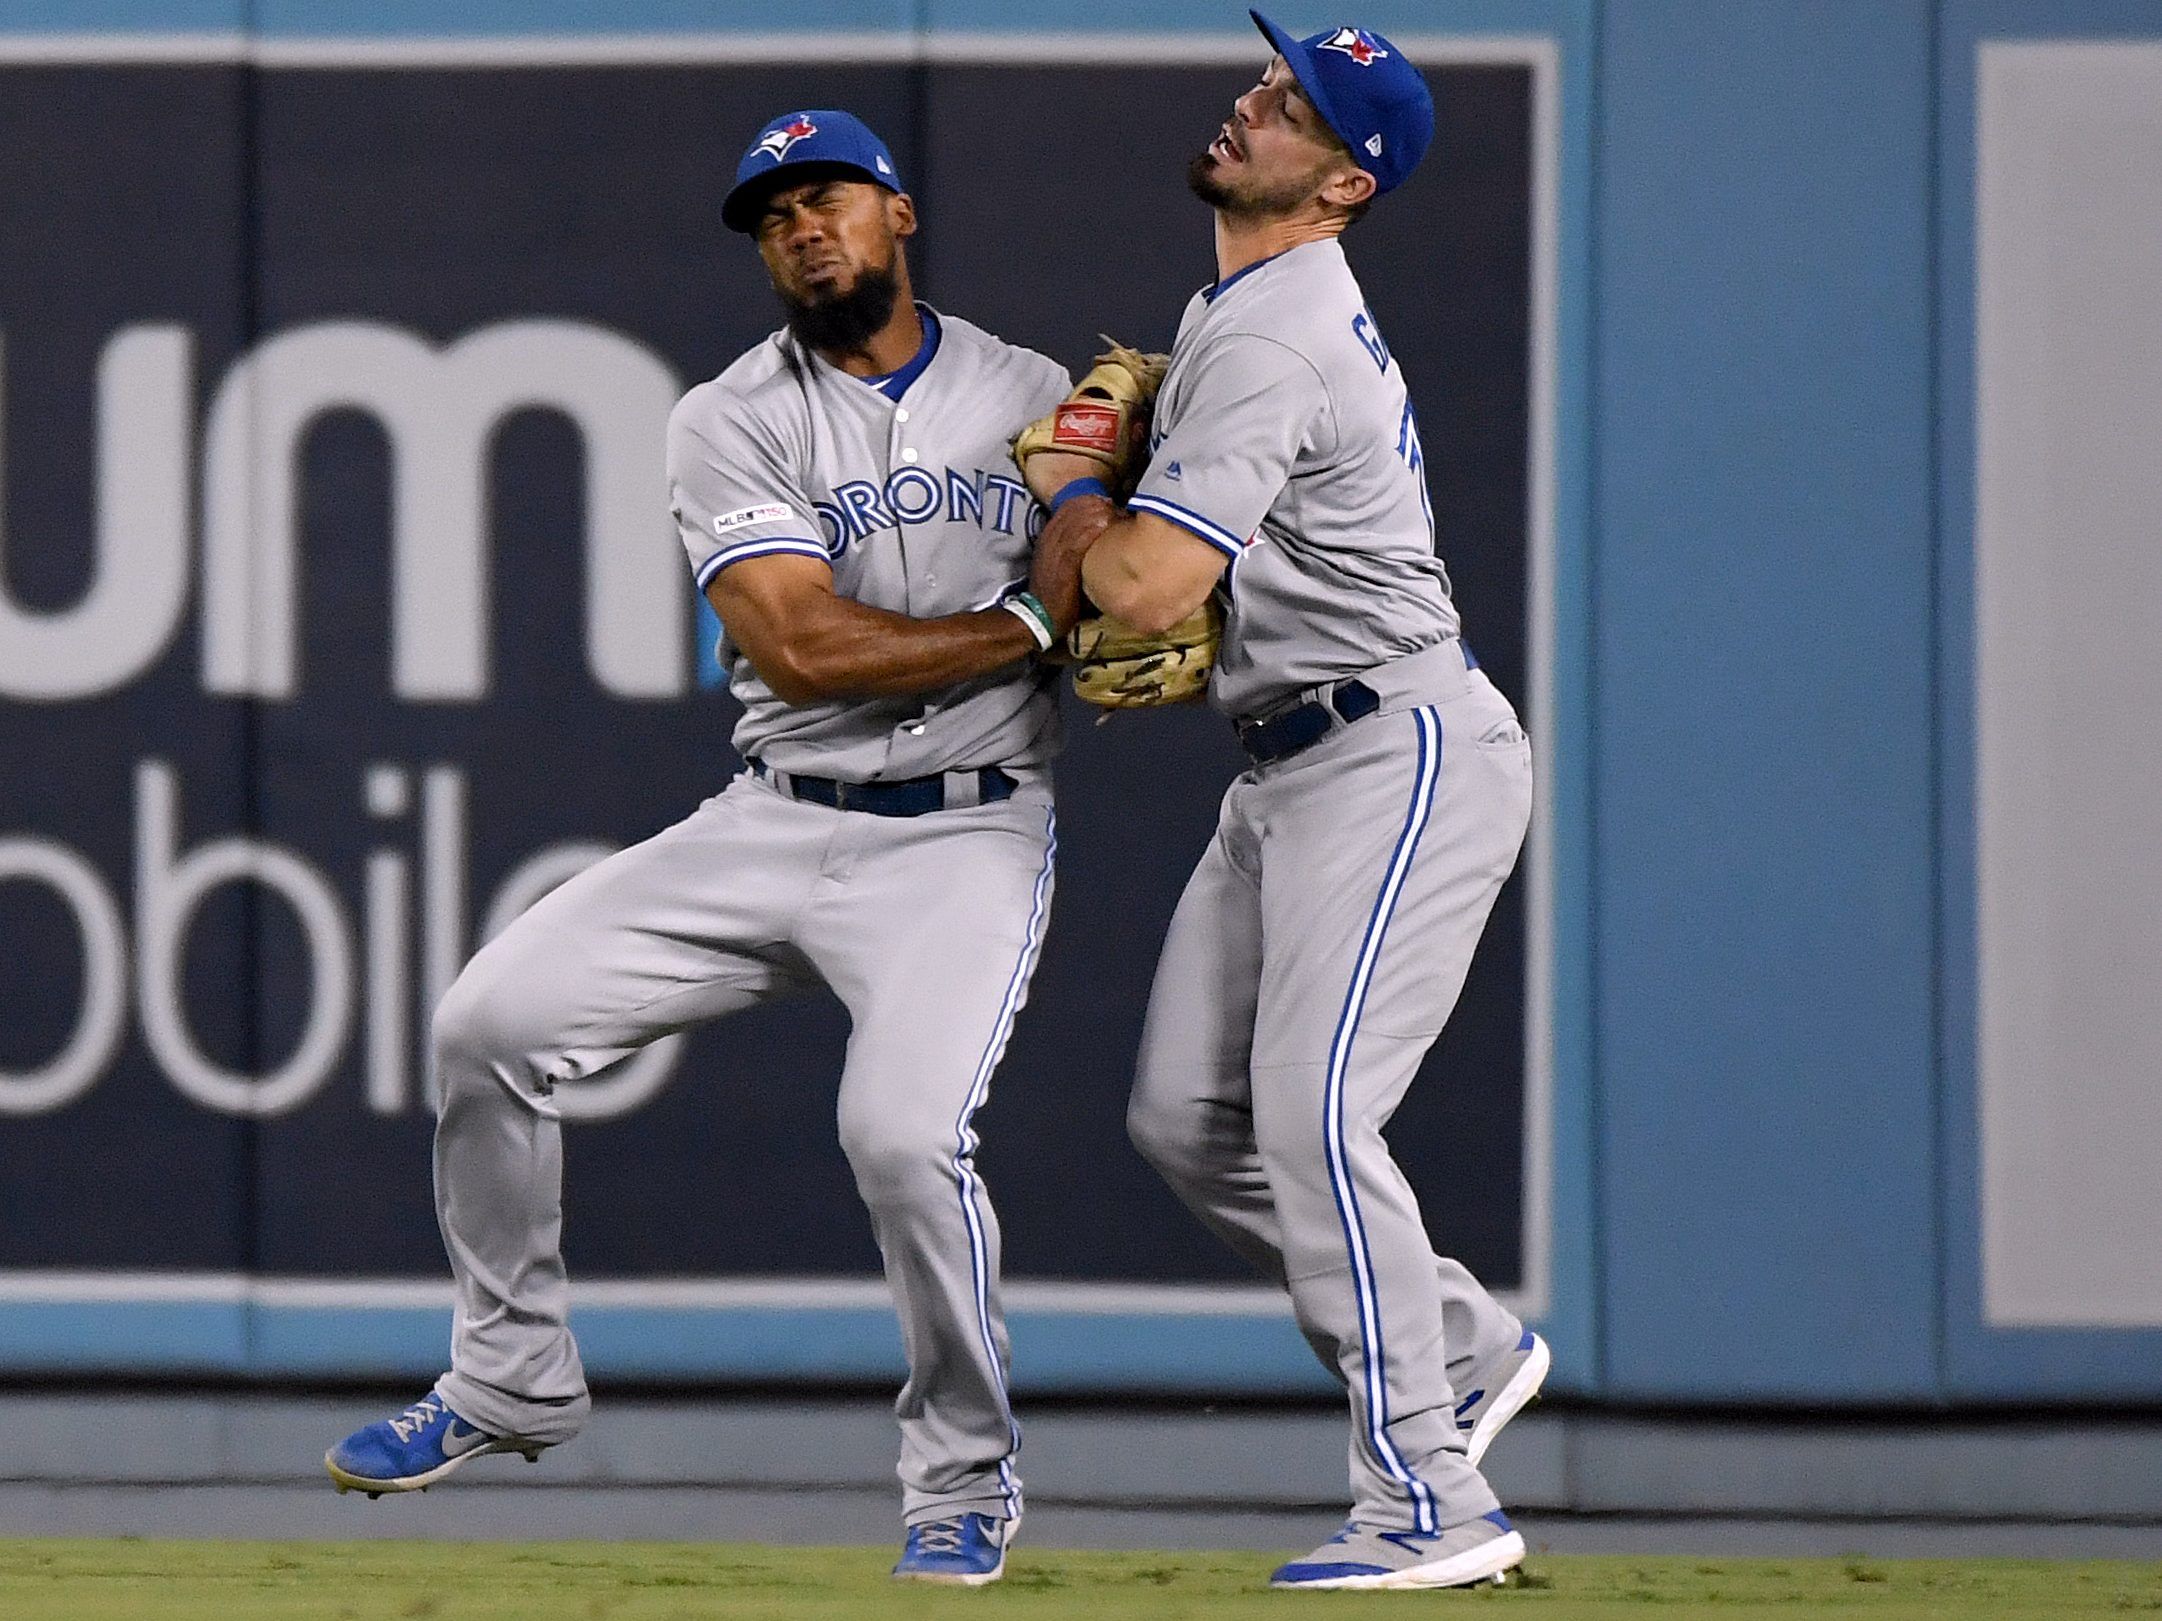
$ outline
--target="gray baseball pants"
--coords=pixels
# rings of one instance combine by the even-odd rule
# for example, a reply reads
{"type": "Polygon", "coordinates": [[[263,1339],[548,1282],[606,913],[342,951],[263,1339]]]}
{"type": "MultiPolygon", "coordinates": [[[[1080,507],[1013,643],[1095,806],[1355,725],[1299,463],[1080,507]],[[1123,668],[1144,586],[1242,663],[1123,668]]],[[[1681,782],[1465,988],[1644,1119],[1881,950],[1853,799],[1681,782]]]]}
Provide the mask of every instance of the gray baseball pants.
{"type": "Polygon", "coordinates": [[[1467,1460],[1455,1419],[1455,1388],[1518,1342],[1522,1326],[1459,1264],[1435,1254],[1413,1193],[1381,1134],[1459,996],[1474,949],[1527,830],[1533,789],[1529,746],[1508,702],[1449,645],[1448,658],[1371,676],[1384,708],[1286,759],[1248,771],[1227,792],[1215,837],[1186,888],[1167,935],[1146,1020],[1128,1126],[1137,1146],[1199,1217],[1257,1270],[1288,1288],[1302,1333],[1350,1394],[1353,1519],[1378,1529],[1433,1532],[1495,1510],[1493,1492],[1467,1460]]]}
{"type": "Polygon", "coordinates": [[[1020,1511],[996,1220],[974,1162],[973,1116],[984,1100],[1040,952],[1051,900],[1054,821],[1047,785],[1027,782],[1007,801],[896,819],[795,801],[753,776],[740,776],[685,820],[565,882],[482,949],[447,993],[433,1024],[441,1094],[434,1166],[439,1220],[457,1284],[452,1368],[438,1387],[461,1417],[493,1433],[560,1443],[578,1433],[590,1401],[568,1321],[569,1289],[560,1249],[562,1137],[553,1094],[662,1036],[822,980],[846,1005],[853,1023],[838,1095],[838,1130],[882,1253],[910,1371],[898,1401],[905,1520],[910,1524],[969,1511],[1010,1518],[1020,1511]]]}

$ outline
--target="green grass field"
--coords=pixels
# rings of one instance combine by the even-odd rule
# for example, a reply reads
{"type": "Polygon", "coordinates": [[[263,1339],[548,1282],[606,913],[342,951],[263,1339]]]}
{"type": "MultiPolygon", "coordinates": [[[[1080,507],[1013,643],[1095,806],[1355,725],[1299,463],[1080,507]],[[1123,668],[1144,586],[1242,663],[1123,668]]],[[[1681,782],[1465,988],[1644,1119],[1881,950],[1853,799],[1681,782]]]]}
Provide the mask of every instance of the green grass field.
{"type": "Polygon", "coordinates": [[[1916,1621],[1984,1616],[2022,1621],[2162,1612],[2162,1564],[1535,1557],[1525,1580],[1503,1592],[1277,1595],[1261,1586],[1272,1561],[1264,1555],[1017,1551],[1002,1585],[974,1591],[903,1586],[887,1579],[888,1549],[803,1549],[697,1544],[266,1544],[119,1541],[0,1541],[0,1618],[11,1621],[636,1621],[778,1618],[824,1621],[979,1614],[1023,1621],[1273,1617],[1316,1605],[1334,1617],[1442,1604],[1463,1615],[1569,1621],[1660,1615],[1916,1621]]]}

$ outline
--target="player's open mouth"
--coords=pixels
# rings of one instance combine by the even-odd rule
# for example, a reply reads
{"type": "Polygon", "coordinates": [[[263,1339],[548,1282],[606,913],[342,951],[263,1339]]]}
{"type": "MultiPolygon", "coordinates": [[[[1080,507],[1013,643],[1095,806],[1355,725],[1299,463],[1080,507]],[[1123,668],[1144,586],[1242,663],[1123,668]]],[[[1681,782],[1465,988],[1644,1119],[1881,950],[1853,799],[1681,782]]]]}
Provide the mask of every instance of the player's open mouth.
{"type": "Polygon", "coordinates": [[[1244,154],[1233,144],[1227,125],[1210,144],[1209,151],[1220,159],[1232,162],[1244,162],[1244,154]]]}

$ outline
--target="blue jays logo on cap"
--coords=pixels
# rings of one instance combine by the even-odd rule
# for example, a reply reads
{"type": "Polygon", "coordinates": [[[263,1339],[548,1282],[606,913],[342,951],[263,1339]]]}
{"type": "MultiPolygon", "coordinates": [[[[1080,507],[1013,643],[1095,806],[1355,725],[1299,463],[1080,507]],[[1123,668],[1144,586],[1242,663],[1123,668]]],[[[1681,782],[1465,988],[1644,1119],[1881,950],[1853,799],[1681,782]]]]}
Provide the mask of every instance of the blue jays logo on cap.
{"type": "Polygon", "coordinates": [[[1293,36],[1254,10],[1253,21],[1284,60],[1307,99],[1375,181],[1377,195],[1391,191],[1408,177],[1430,145],[1435,123],[1431,93],[1422,76],[1384,36],[1367,29],[1345,26],[1326,29],[1302,39],[1293,36]]]}
{"type": "Polygon", "coordinates": [[[889,149],[867,125],[851,114],[834,108],[789,112],[768,122],[745,151],[736,170],[736,183],[722,204],[722,220],[731,230],[752,233],[770,195],[780,187],[814,180],[823,176],[867,181],[899,194],[903,189],[889,149]]]}
{"type": "Polygon", "coordinates": [[[1363,30],[1346,27],[1337,30],[1320,44],[1320,48],[1344,52],[1360,67],[1370,66],[1376,60],[1390,56],[1391,52],[1377,43],[1376,38],[1363,30]]]}
{"type": "Polygon", "coordinates": [[[790,148],[798,142],[818,133],[818,126],[805,114],[796,114],[786,124],[763,135],[756,144],[756,150],[766,153],[777,161],[784,158],[790,148]]]}

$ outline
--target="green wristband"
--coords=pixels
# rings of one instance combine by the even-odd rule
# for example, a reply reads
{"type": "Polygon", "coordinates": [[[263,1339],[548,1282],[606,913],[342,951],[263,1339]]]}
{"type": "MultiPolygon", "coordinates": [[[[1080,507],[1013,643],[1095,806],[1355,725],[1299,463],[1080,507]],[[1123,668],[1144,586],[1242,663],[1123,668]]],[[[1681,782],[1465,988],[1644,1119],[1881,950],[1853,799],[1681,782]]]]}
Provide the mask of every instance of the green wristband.
{"type": "Polygon", "coordinates": [[[1049,611],[1033,593],[1025,590],[1002,600],[999,606],[1012,613],[1027,626],[1038,645],[1038,651],[1048,651],[1055,645],[1057,638],[1049,611]]]}

